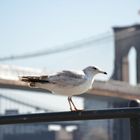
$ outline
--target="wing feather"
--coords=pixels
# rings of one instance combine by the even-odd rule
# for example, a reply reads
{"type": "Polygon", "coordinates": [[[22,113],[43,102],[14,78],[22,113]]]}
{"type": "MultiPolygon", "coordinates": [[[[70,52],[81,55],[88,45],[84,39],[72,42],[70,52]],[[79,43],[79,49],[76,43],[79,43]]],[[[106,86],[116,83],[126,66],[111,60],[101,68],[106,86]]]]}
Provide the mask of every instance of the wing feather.
{"type": "Polygon", "coordinates": [[[74,85],[72,86],[76,85],[75,86],[80,84],[84,82],[85,81],[85,77],[84,74],[80,74],[72,71],[64,71],[60,72],[54,75],[49,76],[48,79],[49,82],[52,83],[64,86],[69,85],[74,85]]]}
{"type": "Polygon", "coordinates": [[[81,84],[86,80],[85,77],[84,73],[79,73],[71,71],[65,71],[67,70],[51,75],[47,75],[35,76],[23,76],[19,78],[21,81],[28,82],[35,82],[45,84],[45,83],[48,84],[46,83],[54,84],[62,86],[76,86],[81,84]]]}

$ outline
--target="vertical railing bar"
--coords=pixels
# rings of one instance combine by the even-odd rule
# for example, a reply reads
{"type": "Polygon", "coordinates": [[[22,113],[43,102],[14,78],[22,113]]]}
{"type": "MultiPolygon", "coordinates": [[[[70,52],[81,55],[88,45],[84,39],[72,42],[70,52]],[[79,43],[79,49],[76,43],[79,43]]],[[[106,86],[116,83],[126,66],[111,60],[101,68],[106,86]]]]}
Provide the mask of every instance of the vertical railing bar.
{"type": "MultiPolygon", "coordinates": [[[[140,140],[140,118],[136,118],[138,117],[134,118],[129,118],[130,122],[130,128],[131,136],[131,140],[140,140]]],[[[138,100],[132,100],[131,102],[130,100],[129,107],[139,107],[140,105],[140,101],[138,100]]]]}

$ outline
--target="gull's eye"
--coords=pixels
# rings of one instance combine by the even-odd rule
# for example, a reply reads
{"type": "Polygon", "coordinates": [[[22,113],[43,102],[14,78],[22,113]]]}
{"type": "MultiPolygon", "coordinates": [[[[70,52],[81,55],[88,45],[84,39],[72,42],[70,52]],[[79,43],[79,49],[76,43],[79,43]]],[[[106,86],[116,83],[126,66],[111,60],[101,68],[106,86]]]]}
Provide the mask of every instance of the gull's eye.
{"type": "Polygon", "coordinates": [[[95,67],[92,68],[95,70],[97,70],[97,68],[95,67]]]}

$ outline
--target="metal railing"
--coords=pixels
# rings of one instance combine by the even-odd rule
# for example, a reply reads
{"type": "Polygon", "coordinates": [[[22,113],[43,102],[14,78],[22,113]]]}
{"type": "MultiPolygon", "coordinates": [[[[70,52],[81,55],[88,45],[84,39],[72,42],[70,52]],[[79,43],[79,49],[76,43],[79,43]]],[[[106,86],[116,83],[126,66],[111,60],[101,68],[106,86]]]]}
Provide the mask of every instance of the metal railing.
{"type": "Polygon", "coordinates": [[[101,110],[92,110],[86,111],[68,112],[60,112],[46,113],[30,114],[18,115],[4,116],[0,116],[0,125],[11,124],[27,123],[44,122],[69,121],[84,120],[88,120],[107,119],[112,119],[125,118],[129,118],[130,122],[130,128],[131,136],[131,140],[140,140],[140,110],[139,103],[136,101],[131,101],[130,103],[130,107],[126,108],[111,109],[101,110]]]}

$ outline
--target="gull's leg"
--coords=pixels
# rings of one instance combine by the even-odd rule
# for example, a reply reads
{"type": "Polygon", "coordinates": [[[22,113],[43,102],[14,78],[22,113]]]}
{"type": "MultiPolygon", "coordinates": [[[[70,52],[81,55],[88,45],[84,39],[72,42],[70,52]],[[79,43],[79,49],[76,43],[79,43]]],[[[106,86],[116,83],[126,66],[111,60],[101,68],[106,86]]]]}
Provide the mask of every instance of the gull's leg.
{"type": "Polygon", "coordinates": [[[68,97],[70,102],[70,104],[71,102],[74,108],[75,109],[70,111],[78,111],[78,110],[74,104],[73,100],[72,102],[72,97],[68,97]]]}
{"type": "Polygon", "coordinates": [[[72,98],[68,97],[68,101],[70,108],[71,111],[73,111],[71,103],[71,99],[72,98]]]}

